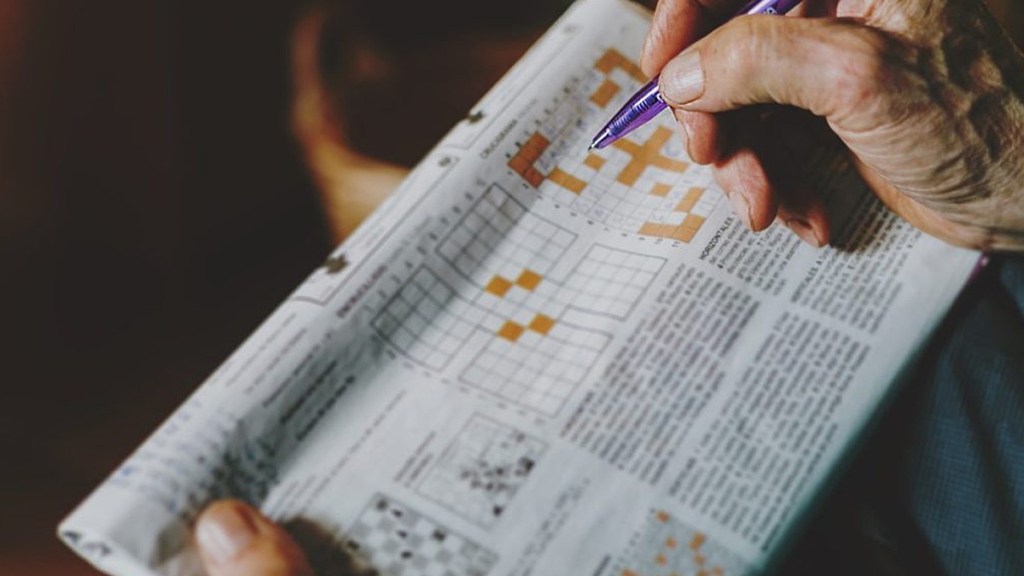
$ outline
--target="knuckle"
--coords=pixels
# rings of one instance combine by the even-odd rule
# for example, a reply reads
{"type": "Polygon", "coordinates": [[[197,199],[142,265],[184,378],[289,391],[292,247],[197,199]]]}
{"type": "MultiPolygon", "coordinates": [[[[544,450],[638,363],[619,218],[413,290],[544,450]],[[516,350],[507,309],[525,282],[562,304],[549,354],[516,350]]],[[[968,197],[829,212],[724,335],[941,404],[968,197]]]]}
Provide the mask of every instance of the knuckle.
{"type": "Polygon", "coordinates": [[[891,90],[897,85],[898,67],[894,66],[896,51],[892,41],[872,30],[859,28],[845,30],[836,45],[840,49],[835,52],[836,63],[833,69],[835,89],[831,103],[830,115],[845,115],[853,113],[877,110],[891,90]]]}
{"type": "Polygon", "coordinates": [[[766,36],[759,28],[758,18],[750,17],[740,17],[728,26],[722,28],[723,40],[720,45],[728,47],[728,61],[732,68],[741,73],[756,68],[772,49],[766,36]]]}
{"type": "MultiPolygon", "coordinates": [[[[755,79],[759,78],[765,68],[765,64],[777,49],[773,44],[773,40],[760,25],[758,17],[743,16],[735,19],[712,34],[714,41],[710,44],[708,58],[714,62],[714,68],[719,71],[717,76],[720,80],[724,78],[734,82],[757,85],[755,79]]],[[[742,102],[728,102],[734,105],[742,102]]]]}

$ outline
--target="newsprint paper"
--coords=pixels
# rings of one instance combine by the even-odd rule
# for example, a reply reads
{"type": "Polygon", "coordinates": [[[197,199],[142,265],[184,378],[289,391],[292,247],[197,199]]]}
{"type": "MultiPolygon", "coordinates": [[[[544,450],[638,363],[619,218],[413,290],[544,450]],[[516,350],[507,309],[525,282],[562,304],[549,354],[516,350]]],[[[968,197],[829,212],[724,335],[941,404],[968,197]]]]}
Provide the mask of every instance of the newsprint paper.
{"type": "Polygon", "coordinates": [[[646,79],[635,64],[650,15],[623,0],[583,0],[576,4],[421,163],[393,196],[316,270],[179,409],[60,525],[60,538],[103,571],[123,576],[201,574],[190,530],[199,511],[214,499],[244,499],[294,531],[317,534],[339,557],[387,575],[544,576],[751,575],[768,571],[971,274],[980,256],[924,236],[886,210],[838,157],[810,158],[834,219],[833,247],[815,250],[778,225],[755,235],[735,219],[708,169],[689,162],[668,113],[605,150],[587,152],[588,139],[646,79]]]}

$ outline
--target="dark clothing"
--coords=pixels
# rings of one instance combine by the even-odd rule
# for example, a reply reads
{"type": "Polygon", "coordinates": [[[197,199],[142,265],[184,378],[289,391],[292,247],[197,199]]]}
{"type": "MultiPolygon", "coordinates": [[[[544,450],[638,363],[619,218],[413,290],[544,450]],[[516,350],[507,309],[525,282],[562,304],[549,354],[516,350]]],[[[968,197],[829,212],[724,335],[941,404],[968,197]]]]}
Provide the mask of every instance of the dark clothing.
{"type": "Polygon", "coordinates": [[[967,292],[939,336],[907,401],[908,413],[890,416],[907,419],[905,444],[898,460],[902,493],[911,521],[938,564],[948,575],[1024,575],[1024,256],[998,258],[967,292]]]}

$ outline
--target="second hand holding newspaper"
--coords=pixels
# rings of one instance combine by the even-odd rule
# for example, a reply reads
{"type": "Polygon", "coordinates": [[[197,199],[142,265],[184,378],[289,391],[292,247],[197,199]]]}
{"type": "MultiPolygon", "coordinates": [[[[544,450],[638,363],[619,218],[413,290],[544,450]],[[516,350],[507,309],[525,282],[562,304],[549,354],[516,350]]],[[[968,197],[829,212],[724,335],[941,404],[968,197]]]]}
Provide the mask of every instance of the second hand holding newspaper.
{"type": "Polygon", "coordinates": [[[200,574],[190,526],[203,506],[218,498],[242,498],[282,523],[312,525],[350,556],[387,574],[544,575],[758,574],[769,568],[967,280],[979,256],[927,237],[885,210],[842,161],[823,154],[815,168],[838,230],[833,247],[816,251],[779,227],[754,235],[734,219],[709,170],[688,161],[666,114],[602,151],[586,151],[590,134],[646,79],[633,62],[650,22],[645,12],[621,0],[584,0],[573,7],[454,130],[426,157],[396,194],[295,291],[204,384],[60,526],[61,538],[101,569],[120,576],[200,574]]]}

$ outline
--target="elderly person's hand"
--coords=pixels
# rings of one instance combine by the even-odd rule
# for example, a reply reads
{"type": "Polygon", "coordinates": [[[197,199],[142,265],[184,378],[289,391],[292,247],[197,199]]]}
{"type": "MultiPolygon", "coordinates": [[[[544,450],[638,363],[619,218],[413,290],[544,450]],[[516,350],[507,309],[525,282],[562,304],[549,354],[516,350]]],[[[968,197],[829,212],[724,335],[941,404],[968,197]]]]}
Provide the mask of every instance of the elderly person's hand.
{"type": "Polygon", "coordinates": [[[286,532],[256,510],[239,501],[228,500],[214,503],[204,510],[196,523],[195,538],[208,576],[314,576],[304,553],[286,532]]]}
{"type": "Polygon", "coordinates": [[[695,161],[713,166],[739,217],[755,230],[763,229],[778,217],[809,243],[827,243],[828,223],[820,200],[801,183],[787,180],[787,164],[804,161],[778,153],[778,137],[791,138],[791,126],[769,121],[759,124],[760,115],[718,114],[760,104],[783,104],[823,117],[831,131],[845,144],[859,173],[888,206],[920,229],[953,243],[974,248],[1024,250],[1024,67],[1021,56],[979,0],[807,0],[797,11],[803,18],[753,16],[737,18],[701,39],[702,34],[740,8],[742,0],[660,0],[641,63],[648,74],[661,73],[661,90],[680,122],[685,143],[695,161]],[[785,135],[763,133],[770,125],[785,135]]]}

